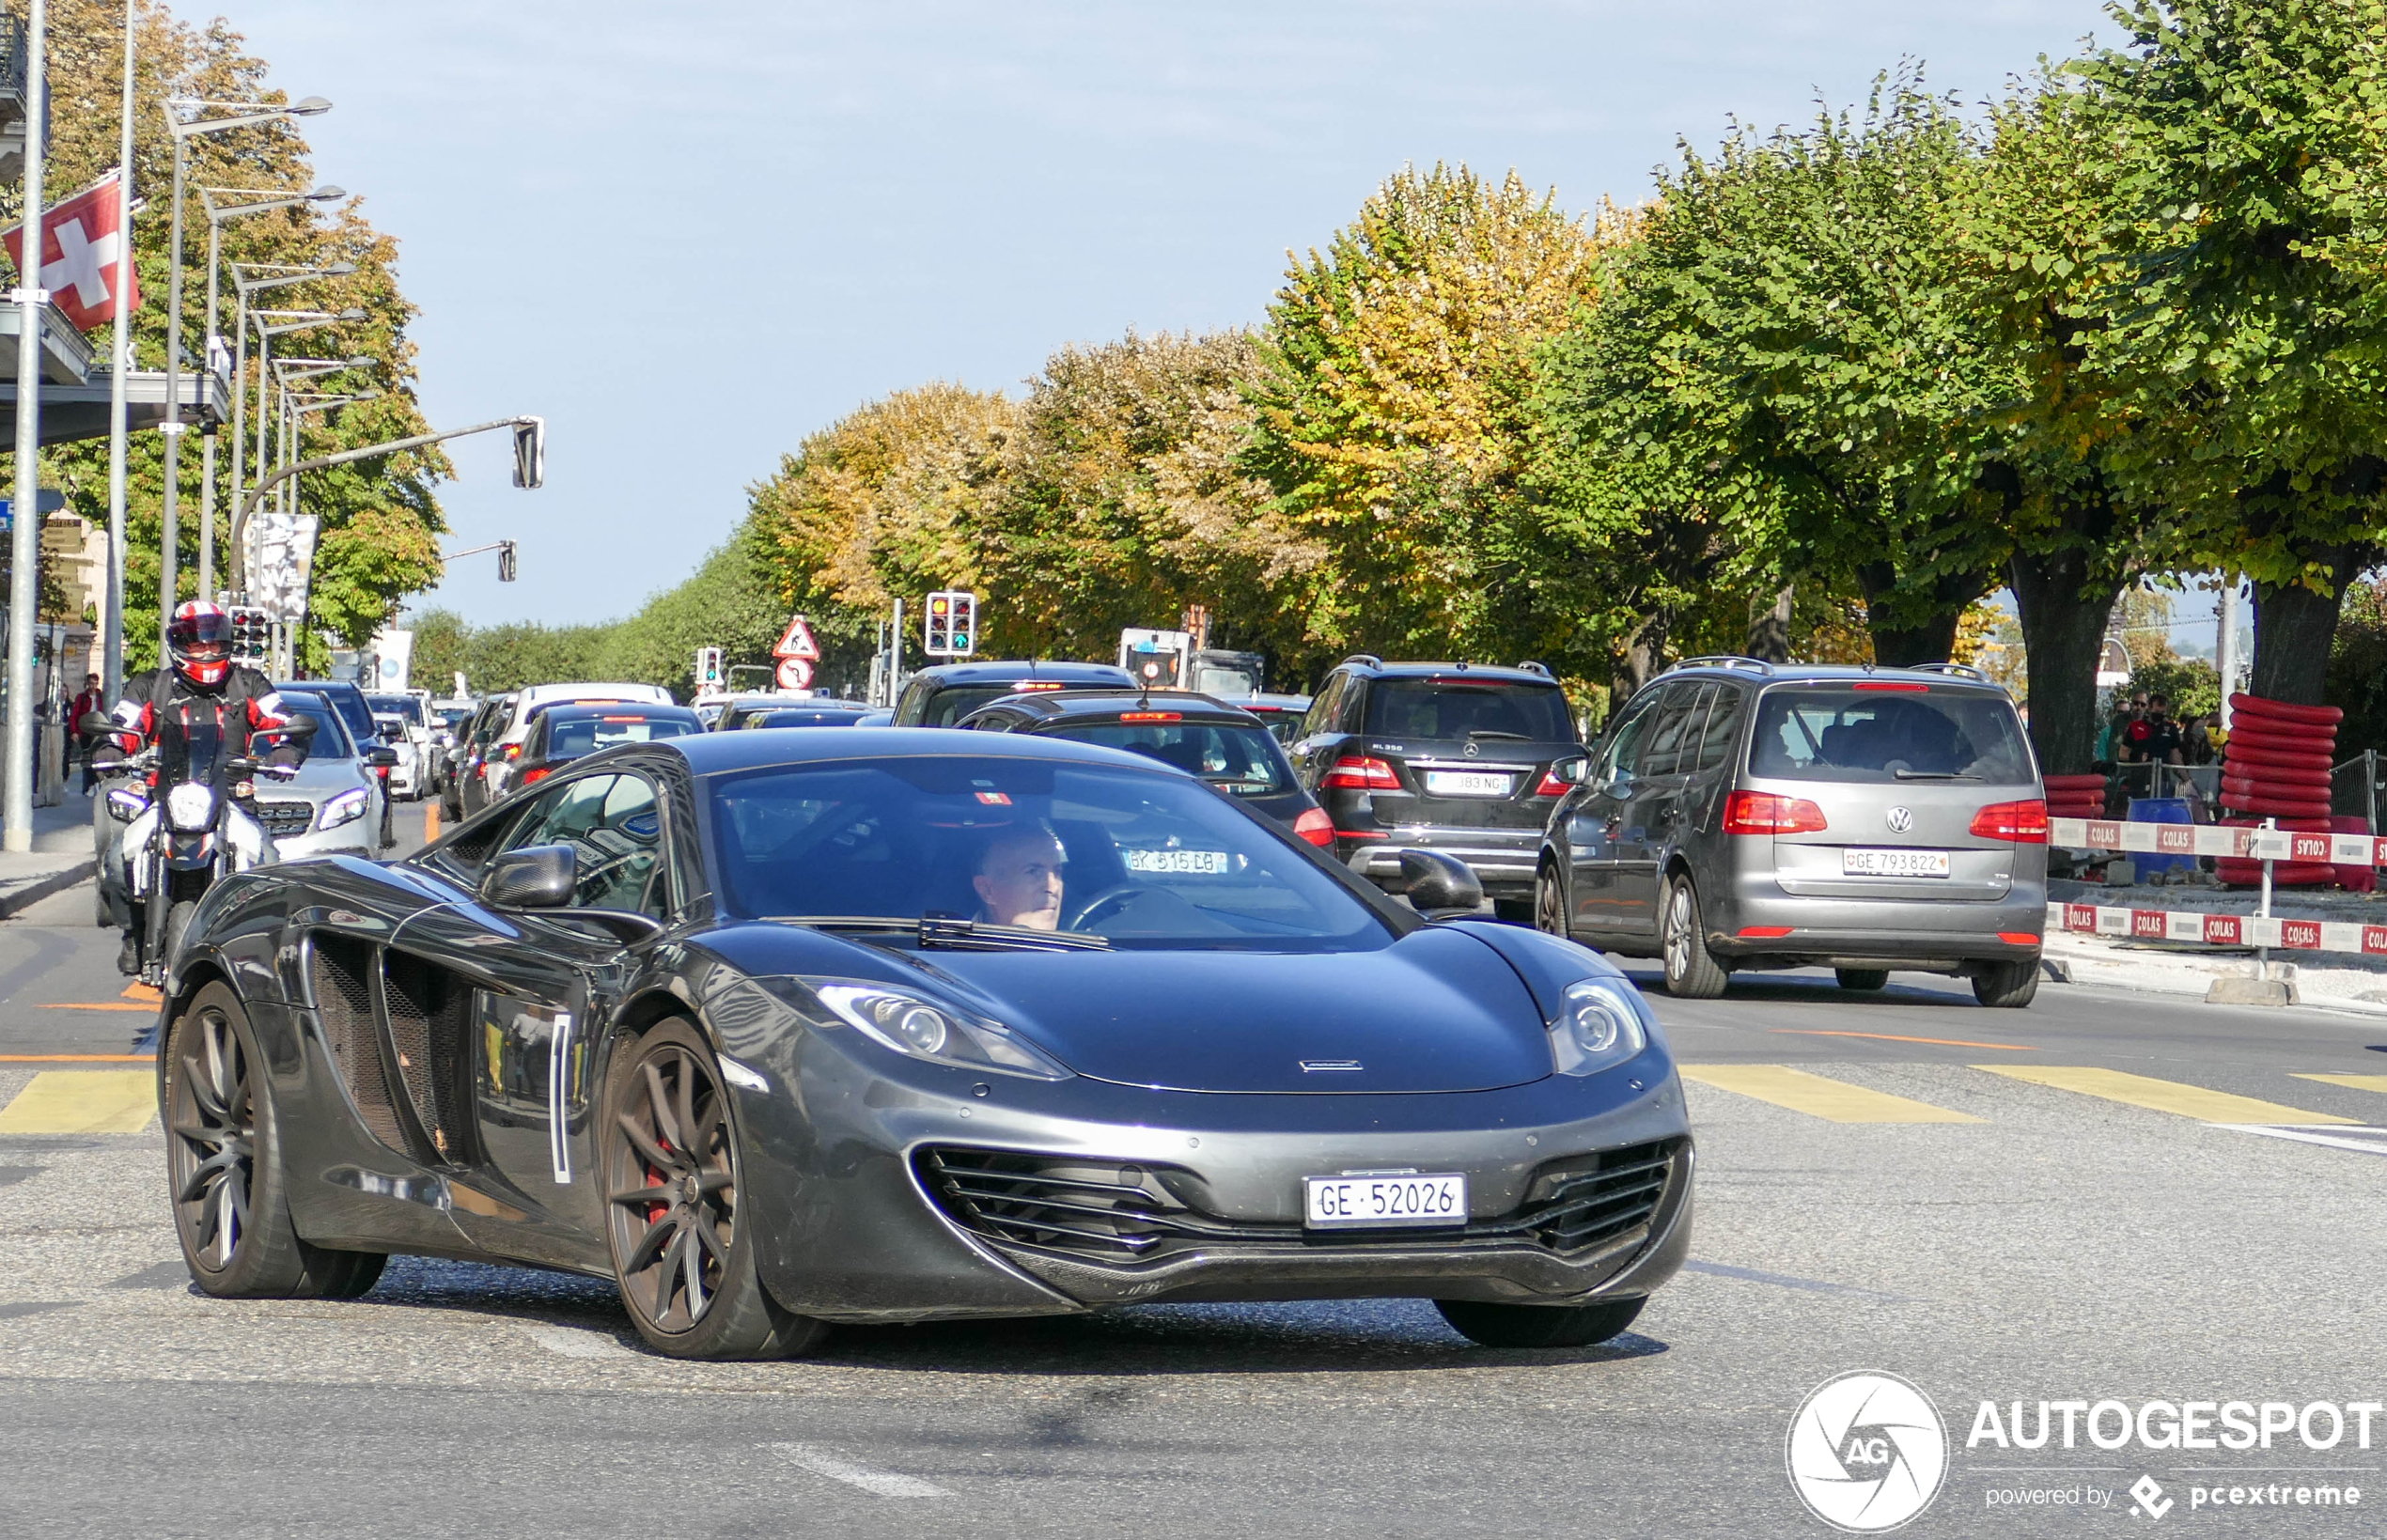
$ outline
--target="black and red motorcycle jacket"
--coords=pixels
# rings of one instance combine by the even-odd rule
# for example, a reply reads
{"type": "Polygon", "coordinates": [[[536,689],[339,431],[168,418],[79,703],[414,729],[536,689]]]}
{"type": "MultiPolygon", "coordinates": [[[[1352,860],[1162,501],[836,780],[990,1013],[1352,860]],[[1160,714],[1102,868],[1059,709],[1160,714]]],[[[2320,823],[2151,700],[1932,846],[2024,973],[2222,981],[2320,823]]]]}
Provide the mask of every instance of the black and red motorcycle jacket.
{"type": "MultiPolygon", "coordinates": [[[[110,714],[119,729],[97,746],[93,760],[101,766],[134,754],[154,739],[161,716],[172,712],[185,723],[211,720],[223,731],[233,754],[249,757],[251,736],[289,725],[290,714],[266,677],[255,668],[234,665],[220,689],[211,691],[193,686],[174,668],[160,668],[127,679],[123,697],[110,714]]],[[[294,768],[304,760],[306,749],[301,740],[277,739],[259,759],[262,764],[294,768]]]]}

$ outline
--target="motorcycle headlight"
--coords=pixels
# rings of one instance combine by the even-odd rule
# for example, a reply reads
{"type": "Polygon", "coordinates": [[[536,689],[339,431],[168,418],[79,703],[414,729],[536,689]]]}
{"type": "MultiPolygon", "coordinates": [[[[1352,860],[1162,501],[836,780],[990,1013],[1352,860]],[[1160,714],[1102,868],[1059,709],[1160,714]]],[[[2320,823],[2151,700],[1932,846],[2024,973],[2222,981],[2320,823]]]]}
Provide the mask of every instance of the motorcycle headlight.
{"type": "Polygon", "coordinates": [[[322,805],[319,818],[319,828],[327,830],[340,826],[363,817],[367,810],[369,800],[367,790],[360,787],[343,791],[327,800],[322,805]]]}
{"type": "Polygon", "coordinates": [[[139,817],[149,805],[148,800],[141,794],[126,788],[119,787],[109,790],[106,797],[106,806],[111,817],[120,822],[129,823],[139,817]]]}
{"type": "Polygon", "coordinates": [[[1630,1060],[1643,1051],[1648,1041],[1644,1006],[1630,983],[1596,977],[1576,982],[1565,990],[1558,1018],[1549,1028],[1556,1066],[1560,1073],[1580,1076],[1595,1074],[1630,1060]]]}
{"type": "Polygon", "coordinates": [[[211,787],[196,783],[184,783],[172,787],[167,797],[166,810],[169,825],[177,832],[204,832],[212,823],[216,798],[211,787]]]}
{"type": "Polygon", "coordinates": [[[1073,1072],[999,1022],[965,1014],[951,1004],[889,986],[858,981],[772,979],[757,981],[819,1022],[822,1016],[798,994],[808,991],[838,1021],[854,1028],[875,1042],[904,1056],[969,1069],[1057,1081],[1071,1078],[1073,1072]]]}

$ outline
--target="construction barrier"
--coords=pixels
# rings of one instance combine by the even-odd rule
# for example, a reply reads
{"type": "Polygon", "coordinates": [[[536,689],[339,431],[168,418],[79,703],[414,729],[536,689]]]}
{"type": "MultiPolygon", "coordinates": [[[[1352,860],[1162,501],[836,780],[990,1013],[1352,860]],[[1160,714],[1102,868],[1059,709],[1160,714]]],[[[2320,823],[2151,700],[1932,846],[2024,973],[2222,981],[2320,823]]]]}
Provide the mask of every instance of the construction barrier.
{"type": "Polygon", "coordinates": [[[2191,943],[2387,955],[2387,926],[2270,916],[2146,910],[2083,904],[2050,904],[2048,912],[2051,930],[2191,943]]]}
{"type": "Polygon", "coordinates": [[[2050,819],[2050,845],[2103,851],[2175,854],[2346,865],[2387,866],[2387,840],[2365,834],[2302,832],[2241,826],[2186,825],[2058,817],[2050,819]]]}

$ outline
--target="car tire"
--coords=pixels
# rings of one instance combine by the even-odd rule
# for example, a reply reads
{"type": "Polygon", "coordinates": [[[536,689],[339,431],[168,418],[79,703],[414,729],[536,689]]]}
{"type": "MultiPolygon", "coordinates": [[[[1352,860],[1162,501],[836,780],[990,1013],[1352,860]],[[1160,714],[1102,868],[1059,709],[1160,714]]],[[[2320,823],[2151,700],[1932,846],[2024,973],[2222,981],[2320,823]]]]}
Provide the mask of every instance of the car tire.
{"type": "Polygon", "coordinates": [[[1646,1297],[1632,1297],[1577,1306],[1526,1305],[1437,1299],[1436,1308],[1453,1329],[1477,1345],[1490,1347],[1538,1349],[1585,1346],[1610,1340],[1627,1330],[1646,1304],[1646,1297]]]}
{"type": "Polygon", "coordinates": [[[741,1207],[741,1160],[726,1092],[711,1050],[692,1023],[675,1018],[616,1046],[607,1079],[601,1127],[600,1176],[607,1195],[605,1227],[616,1282],[633,1324],[647,1346],[667,1356],[689,1359],[742,1360],[784,1358],[806,1351],[828,1335],[827,1324],[782,1310],[757,1277],[756,1237],[741,1207]],[[648,1189],[676,1191],[671,1202],[649,1202],[637,1195],[648,1189]]]}
{"type": "Polygon", "coordinates": [[[287,1185],[270,1076],[246,1014],[230,988],[218,982],[202,988],[172,1025],[167,1035],[163,1102],[168,1144],[169,1196],[179,1244],[194,1281],[202,1291],[220,1298],[356,1298],[374,1286],[387,1260],[382,1253],[340,1251],[311,1245],[298,1235],[288,1211],[287,1185]]]}
{"type": "Polygon", "coordinates": [[[1874,992],[1884,988],[1889,979],[1889,970],[1861,969],[1834,969],[1835,979],[1841,989],[1855,992],[1874,992]]]}
{"type": "Polygon", "coordinates": [[[1688,878],[1678,875],[1668,879],[1662,890],[1660,941],[1666,988],[1672,996],[1689,999],[1712,999],[1724,994],[1730,972],[1714,958],[1706,942],[1696,894],[1688,878]]]}
{"type": "Polygon", "coordinates": [[[1532,898],[1494,898],[1492,902],[1495,918],[1504,923],[1530,926],[1536,923],[1536,900],[1532,898]]]}
{"type": "Polygon", "coordinates": [[[1572,939],[1568,902],[1562,872],[1554,863],[1545,863],[1537,872],[1534,903],[1533,924],[1537,930],[1565,939],[1572,939]]]}
{"type": "Polygon", "coordinates": [[[1971,982],[1977,1001],[1984,1006],[2005,1008],[2020,1008],[2028,1006],[2034,999],[2039,982],[2040,967],[2036,958],[1986,964],[1973,975],[1971,982]]]}

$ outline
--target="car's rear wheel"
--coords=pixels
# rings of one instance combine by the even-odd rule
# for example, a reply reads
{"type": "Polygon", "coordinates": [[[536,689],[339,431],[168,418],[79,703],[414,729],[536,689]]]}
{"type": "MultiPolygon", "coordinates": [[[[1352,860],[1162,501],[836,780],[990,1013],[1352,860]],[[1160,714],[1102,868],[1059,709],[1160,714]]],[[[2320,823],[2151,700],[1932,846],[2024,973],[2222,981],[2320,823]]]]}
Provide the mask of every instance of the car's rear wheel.
{"type": "Polygon", "coordinates": [[[1668,993],[1685,999],[1712,999],[1724,993],[1729,974],[1708,949],[1696,897],[1688,877],[1678,875],[1668,879],[1663,892],[1661,930],[1663,971],[1668,993]]]}
{"type": "Polygon", "coordinates": [[[1860,969],[1835,969],[1835,979],[1842,989],[1860,992],[1871,992],[1882,989],[1888,982],[1889,973],[1888,970],[1860,969]]]}
{"type": "Polygon", "coordinates": [[[1559,868],[1553,863],[1543,864],[1537,877],[1533,922],[1537,928],[1546,933],[1564,938],[1571,938],[1567,894],[1559,868]]]}
{"type": "Polygon", "coordinates": [[[2036,958],[1984,964],[1974,975],[1971,982],[1977,1001],[1985,1006],[2010,1008],[2025,1007],[2031,1003],[2038,985],[2040,969],[2036,958]]]}
{"type": "Polygon", "coordinates": [[[387,1260],[381,1253],[336,1251],[311,1245],[298,1236],[289,1214],[276,1114],[255,1034],[238,998],[220,982],[204,988],[175,1022],[167,1040],[164,1104],[171,1195],[179,1242],[193,1279],[204,1292],[224,1298],[353,1298],[370,1290],[387,1260]]]}
{"type": "Polygon", "coordinates": [[[1507,1348],[1547,1348],[1584,1346],[1610,1340],[1627,1330],[1642,1312],[1646,1297],[1634,1297],[1578,1306],[1521,1305],[1458,1300],[1435,1300],[1438,1311],[1454,1330],[1481,1346],[1507,1348]]]}
{"type": "Polygon", "coordinates": [[[825,1323],[792,1314],[772,1301],[757,1277],[754,1227],[741,1200],[739,1153],[727,1098],[711,1050],[694,1028],[684,1020],[669,1020],[618,1049],[607,1080],[601,1174],[605,1186],[611,1254],[622,1298],[641,1336],[660,1353],[689,1359],[759,1359],[783,1357],[807,1349],[827,1334],[825,1323]]]}

